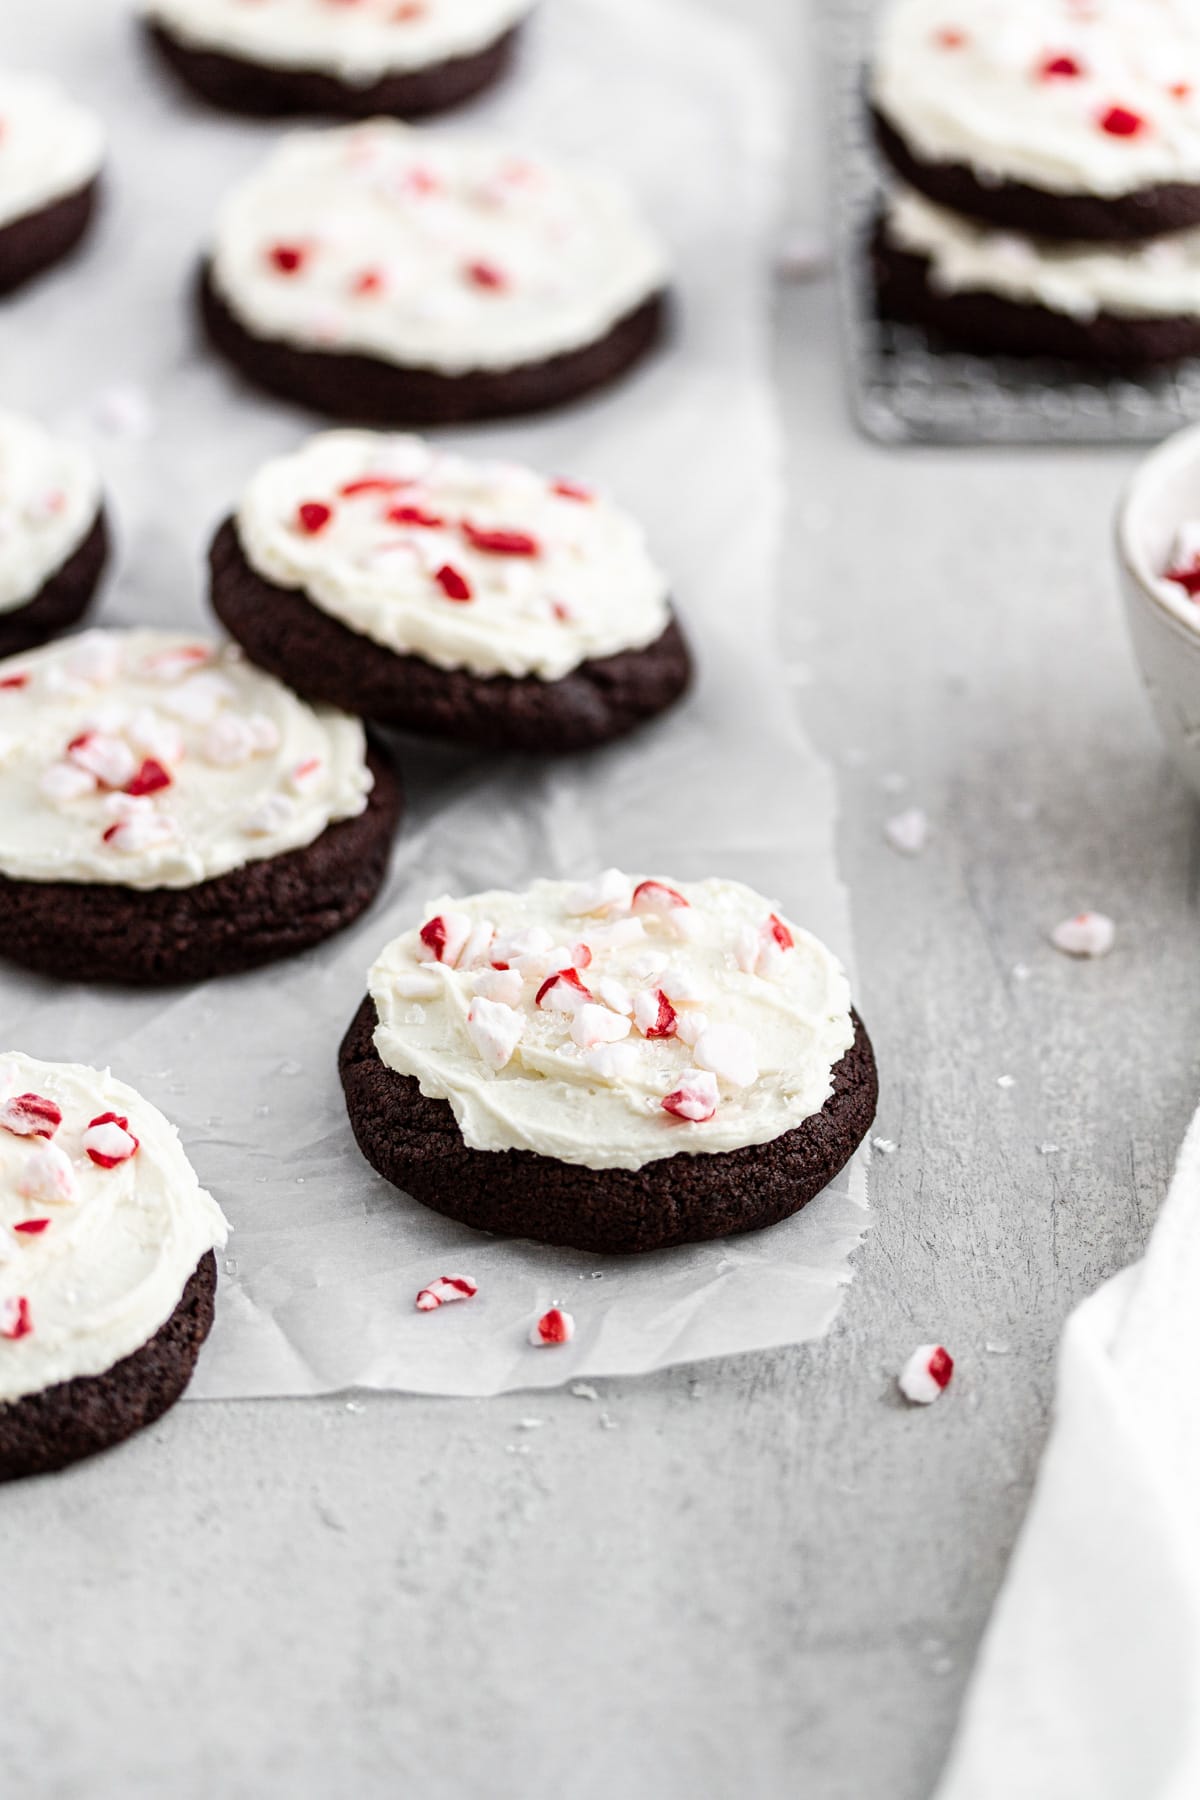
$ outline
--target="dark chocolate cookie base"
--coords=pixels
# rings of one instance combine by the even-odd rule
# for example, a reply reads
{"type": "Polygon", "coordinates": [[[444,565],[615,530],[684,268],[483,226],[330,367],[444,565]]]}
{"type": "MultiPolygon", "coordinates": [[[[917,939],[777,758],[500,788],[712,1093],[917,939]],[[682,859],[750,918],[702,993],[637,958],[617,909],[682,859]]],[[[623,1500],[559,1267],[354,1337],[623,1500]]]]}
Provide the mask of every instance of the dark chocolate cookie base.
{"type": "Polygon", "coordinates": [[[449,1103],[422,1096],[416,1079],[401,1075],[384,1065],[372,1042],[378,1014],[369,996],[354,1018],[341,1047],[339,1066],[353,1132],[365,1157],[382,1176],[426,1206],[476,1229],[594,1252],[624,1254],[647,1252],[765,1228],[799,1211],[838,1174],[870,1128],[879,1095],[871,1041],[855,1013],[855,1042],[834,1071],[834,1091],[821,1112],[772,1142],[720,1154],[679,1154],[633,1171],[614,1169],[596,1171],[525,1151],[482,1152],[466,1147],[449,1103]]]}
{"type": "Polygon", "coordinates": [[[203,1256],[188,1281],[178,1306],[150,1340],[101,1375],[76,1378],[6,1404],[0,1402],[0,1482],[31,1475],[50,1473],[117,1444],[159,1419],[179,1398],[189,1383],[200,1350],[212,1326],[217,1276],[214,1254],[210,1251],[203,1256]]]}
{"type": "Polygon", "coordinates": [[[221,526],[210,549],[211,603],[218,618],[254,661],[306,697],[396,728],[472,746],[550,754],[585,750],[618,738],[671,706],[688,689],[692,658],[675,619],[651,646],[584,663],[562,679],[484,677],[465,670],[444,670],[416,656],[393,653],[325,612],[300,591],[283,588],[258,575],[246,559],[232,518],[221,526]]]}
{"type": "Polygon", "coordinates": [[[100,883],[34,882],[0,877],[0,954],[23,966],[63,980],[143,986],[190,983],[245,970],[305,950],[348,926],[369,906],[385,877],[393,835],[403,807],[399,782],[390,764],[373,750],[368,758],[376,780],[365,811],[355,818],[334,823],[308,846],[247,864],[191,888],[142,890],[100,883]]]}
{"type": "Polygon", "coordinates": [[[24,652],[50,640],[78,622],[88,608],[99,582],[108,555],[108,534],[105,516],[101,509],[84,540],[63,565],[50,576],[35,596],[14,610],[0,613],[0,659],[24,652]]]}
{"type": "Polygon", "coordinates": [[[479,370],[451,376],[429,369],[403,366],[358,353],[298,348],[282,340],[259,337],[242,325],[212,284],[207,265],[201,271],[199,301],[202,320],[211,343],[256,387],[339,420],[370,425],[443,425],[532,413],[555,408],[614,382],[652,349],[664,333],[668,310],[666,293],[653,295],[592,344],[548,359],[503,370],[479,370]]]}
{"type": "Polygon", "coordinates": [[[899,131],[876,109],[872,116],[878,146],[894,170],[908,184],[942,207],[1008,230],[1059,241],[1135,242],[1200,225],[1200,184],[1164,183],[1121,196],[1055,193],[1015,181],[983,182],[969,166],[926,161],[915,154],[899,131]]]}
{"type": "Polygon", "coordinates": [[[214,107],[244,115],[263,117],[310,114],[363,118],[386,116],[413,119],[452,109],[481,92],[504,75],[513,59],[520,30],[516,26],[483,50],[387,77],[367,85],[355,85],[316,70],[271,67],[219,52],[198,49],[175,38],[162,24],[146,22],[144,30],[159,57],[193,93],[214,107]]]}
{"type": "Polygon", "coordinates": [[[83,188],[0,227],[0,295],[12,292],[66,257],[84,237],[95,212],[99,189],[98,177],[83,188]]]}
{"type": "Polygon", "coordinates": [[[1140,318],[1103,314],[1089,321],[985,292],[942,293],[930,280],[930,260],[890,244],[881,230],[874,243],[874,261],[879,310],[883,318],[919,325],[952,346],[979,354],[1076,362],[1111,371],[1131,371],[1172,363],[1200,354],[1200,319],[1140,318]]]}

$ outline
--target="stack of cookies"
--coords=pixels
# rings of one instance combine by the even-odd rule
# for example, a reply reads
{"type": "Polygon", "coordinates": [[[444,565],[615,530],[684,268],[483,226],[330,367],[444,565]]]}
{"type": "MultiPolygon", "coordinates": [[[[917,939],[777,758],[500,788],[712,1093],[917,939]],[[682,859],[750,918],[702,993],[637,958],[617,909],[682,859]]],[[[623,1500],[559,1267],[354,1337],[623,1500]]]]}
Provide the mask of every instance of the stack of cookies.
{"type": "Polygon", "coordinates": [[[1189,0],[893,0],[882,21],[869,91],[878,141],[894,175],[874,246],[881,307],[885,316],[921,324],[977,352],[1065,357],[1101,365],[1134,367],[1169,362],[1200,352],[1200,10],[1189,0]]]}

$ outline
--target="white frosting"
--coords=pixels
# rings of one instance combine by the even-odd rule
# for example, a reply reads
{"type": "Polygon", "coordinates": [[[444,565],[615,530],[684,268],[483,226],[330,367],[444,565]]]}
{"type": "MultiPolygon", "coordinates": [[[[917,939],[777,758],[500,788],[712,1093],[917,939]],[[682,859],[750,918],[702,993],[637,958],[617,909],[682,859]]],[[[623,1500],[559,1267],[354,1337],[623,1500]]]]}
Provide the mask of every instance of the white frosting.
{"type": "Polygon", "coordinates": [[[141,889],[190,887],[227,871],[311,843],[331,822],[361,813],[372,783],[361,722],[309,705],[243,659],[237,649],[175,634],[140,630],[91,632],[0,663],[0,873],[21,880],[100,882],[141,889]]]}
{"type": "Polygon", "coordinates": [[[46,207],[88,186],[99,173],[104,153],[104,133],[97,118],[66,95],[57,84],[42,77],[4,71],[0,73],[0,227],[46,207]]]}
{"type": "Polygon", "coordinates": [[[589,1168],[638,1168],[678,1153],[717,1153],[773,1140],[822,1109],[832,1090],[832,1071],[854,1040],[847,981],[835,958],[814,938],[779,918],[768,902],[741,884],[720,880],[665,887],[613,872],[584,886],[541,880],[523,894],[499,892],[430,903],[422,925],[389,943],[371,972],[369,985],[379,1018],[374,1044],[387,1066],[417,1079],[423,1095],[448,1100],[468,1147],[481,1150],[523,1149],[589,1168]],[[566,967],[573,975],[536,999],[552,972],[566,967]]]}
{"type": "Polygon", "coordinates": [[[294,454],[267,463],[252,480],[237,514],[238,536],[249,563],[268,581],[302,590],[320,608],[391,651],[415,654],[442,668],[557,680],[585,661],[647,646],[661,636],[670,619],[666,581],[649,557],[642,529],[630,516],[576,484],[549,479],[518,465],[479,461],[434,449],[415,437],[344,431],[317,435],[294,454]],[[461,577],[469,599],[452,599],[437,577],[447,569],[461,577]]]}
{"type": "Polygon", "coordinates": [[[48,579],[70,559],[94,525],[101,503],[99,474],[90,456],[81,446],[52,436],[41,424],[22,416],[0,410],[0,615],[32,600],[48,579]]]}
{"type": "Polygon", "coordinates": [[[891,195],[887,230],[893,244],[930,260],[932,285],[945,293],[982,292],[1044,307],[1086,322],[1104,313],[1135,318],[1200,317],[1200,228],[1132,246],[1060,245],[983,226],[935,205],[906,188],[891,195]]]}
{"type": "Polygon", "coordinates": [[[204,1254],[226,1242],[227,1225],[219,1206],[198,1182],[173,1126],[133,1089],[109,1075],[83,1066],[38,1061],[18,1052],[0,1053],[0,1404],[78,1377],[99,1375],[148,1342],[178,1305],[187,1282],[204,1254]],[[6,1103],[29,1093],[49,1102],[48,1138],[11,1130],[3,1122],[6,1103]],[[85,1144],[128,1149],[136,1138],[136,1152],[109,1168],[92,1159],[85,1144]],[[88,1125],[109,1112],[128,1122],[128,1134],[99,1127],[89,1135],[88,1125]]]}
{"type": "Polygon", "coordinates": [[[1193,0],[947,0],[894,0],[881,24],[873,74],[873,100],[917,155],[926,160],[970,165],[980,178],[1015,180],[1049,191],[1118,197],[1162,182],[1200,182],[1200,11],[1193,0]],[[1103,123],[1114,108],[1132,116],[1138,128],[1117,135],[1103,123]],[[1048,73],[1052,62],[1079,73],[1048,73]]]}
{"type": "Polygon", "coordinates": [[[620,186],[597,172],[537,160],[493,140],[431,135],[384,119],[344,128],[293,133],[283,138],[259,170],[230,194],[219,215],[212,257],[213,284],[246,330],[301,347],[364,353],[394,363],[452,374],[517,366],[592,344],[664,286],[665,255],[620,186]]]}
{"type": "Polygon", "coordinates": [[[356,86],[368,86],[388,76],[420,69],[481,52],[496,42],[530,12],[535,0],[143,0],[143,12],[185,45],[274,68],[315,70],[356,86]]]}

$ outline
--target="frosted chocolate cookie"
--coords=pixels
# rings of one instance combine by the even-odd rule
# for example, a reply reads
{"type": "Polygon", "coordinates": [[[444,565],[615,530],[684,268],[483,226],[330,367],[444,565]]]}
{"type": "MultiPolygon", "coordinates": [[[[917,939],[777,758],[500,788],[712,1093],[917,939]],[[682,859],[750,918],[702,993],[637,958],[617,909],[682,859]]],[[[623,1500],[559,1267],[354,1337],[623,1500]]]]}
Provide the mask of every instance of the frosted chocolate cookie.
{"type": "Polygon", "coordinates": [[[511,464],[478,461],[435,449],[417,438],[347,431],[326,433],[260,469],[211,548],[212,602],[218,617],[254,660],[308,697],[392,726],[475,745],[549,753],[586,748],[613,739],[673,704],[689,683],[691,658],[671,608],[665,579],[651,559],[638,523],[589,488],[511,464]]]}
{"type": "Polygon", "coordinates": [[[852,1008],[845,975],[829,951],[744,885],[721,880],[675,885],[610,872],[581,886],[542,880],[522,894],[498,892],[433,903],[424,921],[389,944],[370,973],[369,993],[341,1048],[341,1072],[352,1126],[362,1152],[378,1171],[423,1204],[475,1228],[601,1252],[641,1252],[766,1227],[800,1210],[839,1172],[869,1129],[878,1096],[870,1040],[852,1008]]]}
{"type": "Polygon", "coordinates": [[[0,658],[42,643],[77,622],[86,610],[98,584],[107,553],[107,537],[99,475],[89,454],[80,446],[53,436],[34,420],[0,410],[0,658]]]}
{"type": "Polygon", "coordinates": [[[360,722],[304,703],[235,650],[164,632],[92,632],[0,664],[0,954],[43,973],[81,981],[156,984],[197,980],[248,968],[309,947],[350,923],[370,903],[382,881],[400,808],[399,788],[387,764],[367,747],[360,722]]]}
{"type": "Polygon", "coordinates": [[[55,1470],[122,1441],[162,1415],[185,1390],[212,1322],[216,1277],[214,1251],[226,1242],[227,1224],[215,1200],[201,1187],[172,1125],[135,1090],[104,1072],[78,1065],[40,1062],[18,1052],[0,1052],[0,1481],[55,1470]]]}
{"type": "Polygon", "coordinates": [[[83,237],[94,212],[104,151],[104,134],[97,118],[66,95],[54,82],[32,75],[0,72],[0,294],[9,292],[65,257],[83,237]]]}
{"type": "Polygon", "coordinates": [[[1200,224],[1200,12],[1187,0],[947,0],[893,0],[881,23],[871,80],[871,96],[882,150],[904,181],[940,205],[1012,230],[1061,239],[1139,239],[1200,224]]]}
{"type": "Polygon", "coordinates": [[[892,195],[875,243],[880,311],[887,317],[918,323],[973,351],[1024,356],[1048,356],[1128,369],[1176,360],[1200,353],[1200,228],[1141,245],[1054,244],[984,227],[936,206],[910,189],[892,195]]]}
{"type": "Polygon", "coordinates": [[[386,114],[408,118],[439,112],[468,99],[495,81],[510,64],[521,24],[535,0],[351,0],[141,0],[150,41],[191,90],[212,104],[242,113],[272,115],[307,112],[367,117],[386,114]]]}
{"type": "Polygon", "coordinates": [[[334,417],[369,423],[449,422],[532,411],[563,403],[617,378],[658,340],[664,321],[666,266],[662,250],[621,187],[601,174],[526,156],[495,140],[435,136],[379,119],[363,125],[289,135],[223,205],[202,282],[201,307],[211,341],[253,383],[334,417]]]}

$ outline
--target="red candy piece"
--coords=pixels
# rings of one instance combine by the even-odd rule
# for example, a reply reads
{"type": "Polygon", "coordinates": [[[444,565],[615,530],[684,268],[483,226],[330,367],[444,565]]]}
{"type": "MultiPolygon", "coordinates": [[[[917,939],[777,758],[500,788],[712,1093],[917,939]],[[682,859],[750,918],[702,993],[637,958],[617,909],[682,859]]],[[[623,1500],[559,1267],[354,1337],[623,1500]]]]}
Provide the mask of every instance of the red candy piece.
{"type": "Polygon", "coordinates": [[[651,879],[639,883],[633,892],[631,904],[633,910],[661,911],[679,907],[686,907],[690,904],[681,893],[665,884],[651,879]]]}
{"type": "Polygon", "coordinates": [[[385,285],[382,274],[374,270],[364,270],[356,277],[352,284],[352,290],[357,294],[365,296],[380,292],[385,285]]]}
{"type": "Polygon", "coordinates": [[[444,564],[436,572],[434,578],[448,599],[457,602],[469,602],[473,597],[473,592],[468,582],[462,574],[450,564],[444,564]]]}
{"type": "Polygon", "coordinates": [[[580,969],[589,967],[593,959],[592,951],[586,943],[581,942],[574,946],[572,953],[575,959],[575,966],[580,969]]]}
{"type": "Polygon", "coordinates": [[[447,931],[444,919],[439,915],[426,922],[421,928],[419,934],[420,939],[431,951],[438,961],[444,960],[444,952],[447,940],[447,931]]]}
{"type": "Polygon", "coordinates": [[[1042,80],[1080,78],[1084,72],[1082,66],[1074,57],[1067,55],[1060,55],[1048,59],[1042,64],[1039,72],[1042,80]]]}
{"type": "Polygon", "coordinates": [[[703,1089],[698,1084],[685,1082],[680,1087],[663,1098],[661,1105],[663,1110],[687,1122],[696,1123],[706,1122],[716,1115],[717,1101],[714,1097],[715,1083],[709,1089],[703,1089]]]}
{"type": "Polygon", "coordinates": [[[590,489],[581,484],[565,479],[556,479],[551,485],[553,493],[561,497],[588,504],[594,500],[594,494],[590,489]]]}
{"type": "Polygon", "coordinates": [[[935,32],[934,41],[940,48],[951,50],[963,48],[968,41],[967,34],[959,28],[953,27],[944,27],[935,32]]]}
{"type": "Polygon", "coordinates": [[[535,996],[535,1005],[540,1007],[545,996],[560,983],[574,990],[590,1002],[594,997],[582,981],[576,968],[569,968],[552,973],[540,986],[535,996]]]}
{"type": "Polygon", "coordinates": [[[424,1312],[435,1310],[446,1304],[464,1301],[475,1296],[478,1290],[477,1283],[470,1278],[459,1276],[443,1276],[421,1290],[416,1297],[415,1304],[417,1310],[424,1312]]]}
{"type": "Polygon", "coordinates": [[[323,502],[306,502],[299,505],[296,520],[298,528],[311,535],[321,532],[330,522],[333,516],[333,509],[323,502]]]}
{"type": "Polygon", "coordinates": [[[1134,138],[1148,129],[1147,122],[1139,115],[1126,108],[1119,106],[1112,106],[1100,119],[1101,128],[1110,135],[1122,138],[1134,138]]]}
{"type": "Polygon", "coordinates": [[[0,1126],[17,1136],[51,1139],[62,1123],[62,1111],[53,1100],[33,1093],[26,1093],[9,1099],[0,1109],[0,1126]]]}
{"type": "MultiPolygon", "coordinates": [[[[98,1116],[89,1122],[83,1141],[85,1150],[90,1160],[100,1168],[111,1169],[130,1159],[139,1148],[140,1142],[129,1130],[128,1118],[109,1112],[98,1116]],[[106,1149],[88,1141],[93,1131],[108,1126],[116,1127],[128,1142],[124,1144],[115,1139],[112,1148],[106,1149]]],[[[109,1134],[105,1133],[104,1142],[108,1141],[109,1134]]]]}
{"type": "Polygon", "coordinates": [[[513,530],[477,528],[465,521],[461,529],[472,547],[482,552],[519,557],[532,557],[538,555],[540,547],[536,539],[528,534],[513,530]]]}
{"type": "Polygon", "coordinates": [[[21,689],[28,685],[30,677],[27,673],[21,672],[0,679],[0,691],[17,690],[21,689]]]}
{"type": "Polygon", "coordinates": [[[15,1232],[28,1235],[39,1235],[52,1223],[48,1217],[44,1217],[16,1222],[13,1227],[15,1232]]]}
{"type": "Polygon", "coordinates": [[[1165,579],[1182,586],[1190,598],[1200,598],[1200,559],[1189,568],[1168,570],[1165,574],[1165,579]]]}
{"type": "Polygon", "coordinates": [[[663,992],[659,989],[657,993],[658,1009],[657,1017],[652,1025],[645,1029],[643,1035],[648,1039],[666,1038],[675,1035],[677,1019],[676,1011],[663,992]]]}
{"type": "Polygon", "coordinates": [[[929,1358],[927,1366],[929,1375],[939,1388],[946,1389],[953,1375],[954,1361],[948,1351],[942,1346],[937,1346],[929,1358]]]}
{"type": "Polygon", "coordinates": [[[0,1337],[12,1340],[18,1340],[30,1334],[33,1330],[28,1299],[24,1295],[15,1299],[0,1303],[0,1337]]]}
{"type": "Polygon", "coordinates": [[[794,937],[790,930],[776,914],[771,913],[768,928],[771,937],[781,950],[789,950],[794,948],[794,937]]]}
{"type": "Polygon", "coordinates": [[[556,1307],[550,1309],[538,1320],[534,1330],[538,1342],[545,1345],[554,1345],[566,1343],[572,1338],[574,1331],[574,1321],[561,1309],[556,1307]]]}
{"type": "Polygon", "coordinates": [[[172,785],[172,777],[160,762],[152,758],[146,758],[134,776],[126,785],[124,791],[131,796],[142,796],[157,792],[172,785]]]}
{"type": "Polygon", "coordinates": [[[1182,101],[1189,99],[1193,92],[1192,84],[1185,82],[1172,84],[1168,91],[1176,99],[1182,101]]]}
{"type": "Polygon", "coordinates": [[[482,261],[475,261],[466,266],[465,275],[475,286],[492,291],[500,291],[508,287],[508,277],[495,265],[482,261]]]}
{"type": "Polygon", "coordinates": [[[306,258],[306,252],[302,246],[279,244],[269,248],[268,258],[274,268],[279,272],[285,274],[293,274],[299,272],[306,258]]]}
{"type": "Polygon", "coordinates": [[[393,524],[436,529],[444,527],[445,519],[417,505],[406,505],[393,506],[387,513],[387,520],[393,524]]]}

